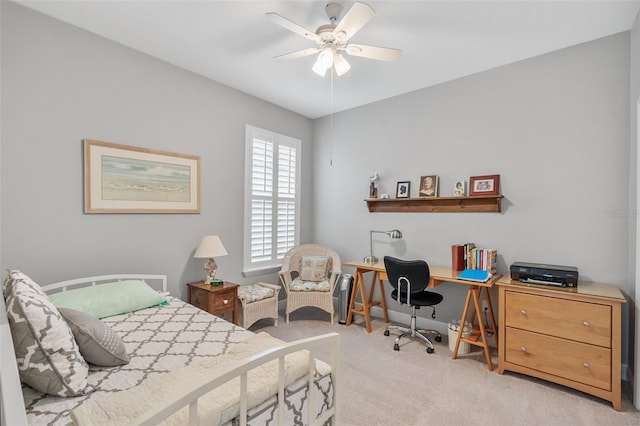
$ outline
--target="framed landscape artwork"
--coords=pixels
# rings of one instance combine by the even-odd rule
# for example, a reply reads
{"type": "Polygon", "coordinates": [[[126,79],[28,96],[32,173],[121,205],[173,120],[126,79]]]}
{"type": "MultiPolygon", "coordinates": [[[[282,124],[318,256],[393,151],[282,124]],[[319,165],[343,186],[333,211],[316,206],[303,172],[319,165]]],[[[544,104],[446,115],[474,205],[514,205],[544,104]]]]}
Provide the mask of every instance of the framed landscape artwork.
{"type": "Polygon", "coordinates": [[[500,175],[486,175],[484,176],[474,176],[470,177],[469,194],[470,196],[487,195],[500,195],[500,175]]]}
{"type": "Polygon", "coordinates": [[[200,157],[173,153],[84,139],[84,213],[200,213],[200,157]]]}

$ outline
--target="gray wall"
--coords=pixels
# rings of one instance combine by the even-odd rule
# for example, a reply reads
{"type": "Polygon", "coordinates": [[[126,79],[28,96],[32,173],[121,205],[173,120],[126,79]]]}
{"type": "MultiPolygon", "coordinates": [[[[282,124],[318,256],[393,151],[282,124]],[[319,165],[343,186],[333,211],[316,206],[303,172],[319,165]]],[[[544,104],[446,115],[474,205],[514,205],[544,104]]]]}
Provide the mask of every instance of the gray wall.
{"type": "MultiPolygon", "coordinates": [[[[508,274],[508,266],[516,260],[578,266],[582,280],[616,284],[628,296],[634,291],[628,268],[629,218],[629,33],[626,32],[344,112],[328,117],[314,121],[315,199],[314,233],[316,241],[333,245],[345,260],[360,259],[369,251],[369,230],[401,229],[404,240],[390,240],[383,235],[374,237],[374,252],[380,257],[387,254],[407,258],[423,258],[434,265],[451,265],[450,245],[473,242],[480,246],[499,249],[499,272],[508,274]],[[396,181],[411,180],[411,196],[416,196],[420,175],[439,174],[441,195],[451,195],[454,181],[476,175],[501,174],[503,213],[369,213],[363,200],[368,196],[368,178],[375,170],[382,176],[379,192],[395,195],[396,181]],[[332,149],[333,165],[328,161],[332,149]]],[[[438,321],[445,323],[460,316],[466,288],[450,284],[437,287],[446,297],[438,309],[438,321]]],[[[626,345],[629,329],[626,312],[623,332],[625,336],[624,363],[628,362],[626,345]]],[[[391,301],[392,310],[409,312],[391,301]]]]}
{"type": "MultiPolygon", "coordinates": [[[[2,70],[1,230],[2,269],[18,268],[42,283],[97,274],[133,272],[168,274],[171,292],[186,297],[185,283],[201,279],[203,260],[191,257],[203,235],[219,234],[229,254],[218,259],[220,277],[240,283],[262,280],[278,282],[275,274],[244,279],[241,275],[242,259],[245,123],[300,138],[303,143],[303,194],[311,194],[311,121],[303,117],[17,5],[2,1],[2,70]],[[201,214],[83,215],[83,166],[81,141],[86,138],[200,156],[202,173],[201,214]]],[[[310,198],[304,195],[302,201],[302,241],[310,237],[310,198]]]]}

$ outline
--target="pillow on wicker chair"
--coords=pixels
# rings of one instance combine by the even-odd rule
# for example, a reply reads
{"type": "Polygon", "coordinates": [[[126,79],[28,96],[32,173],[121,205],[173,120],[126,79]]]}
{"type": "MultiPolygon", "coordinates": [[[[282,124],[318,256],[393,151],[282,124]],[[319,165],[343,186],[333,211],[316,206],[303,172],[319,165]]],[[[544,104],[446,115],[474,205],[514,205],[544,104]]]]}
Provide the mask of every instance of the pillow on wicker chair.
{"type": "Polygon", "coordinates": [[[301,272],[299,278],[303,281],[321,282],[327,278],[330,262],[330,256],[302,256],[301,263],[301,272]]]}

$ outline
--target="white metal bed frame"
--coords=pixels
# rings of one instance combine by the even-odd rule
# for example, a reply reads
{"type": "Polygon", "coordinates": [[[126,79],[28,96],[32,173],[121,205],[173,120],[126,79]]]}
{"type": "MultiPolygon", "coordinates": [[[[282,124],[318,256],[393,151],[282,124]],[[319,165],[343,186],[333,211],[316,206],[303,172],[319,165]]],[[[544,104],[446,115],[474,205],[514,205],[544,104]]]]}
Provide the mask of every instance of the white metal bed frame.
{"type": "MultiPolygon", "coordinates": [[[[313,398],[309,398],[308,415],[309,425],[322,425],[331,418],[336,425],[337,407],[337,389],[339,342],[339,334],[329,333],[324,335],[303,339],[265,350],[247,359],[237,367],[220,373],[210,381],[185,395],[178,395],[157,412],[149,412],[132,421],[132,424],[149,425],[157,424],[184,407],[189,405],[189,425],[198,425],[197,409],[198,399],[219,386],[237,377],[240,378],[241,393],[240,406],[240,425],[246,425],[247,408],[247,372],[275,359],[279,360],[278,411],[279,415],[278,424],[283,424],[284,406],[284,359],[285,355],[304,350],[309,352],[310,364],[307,376],[310,393],[317,391],[313,385],[315,366],[313,353],[321,346],[330,346],[331,359],[330,363],[333,388],[333,400],[331,406],[318,418],[312,419],[312,404],[313,398]]],[[[7,316],[4,298],[0,296],[0,425],[26,425],[27,421],[13,344],[7,316]]],[[[103,284],[116,281],[132,280],[155,281],[160,281],[162,293],[167,293],[167,277],[163,275],[133,274],[115,274],[98,276],[69,280],[42,286],[43,291],[47,293],[103,284]]]]}

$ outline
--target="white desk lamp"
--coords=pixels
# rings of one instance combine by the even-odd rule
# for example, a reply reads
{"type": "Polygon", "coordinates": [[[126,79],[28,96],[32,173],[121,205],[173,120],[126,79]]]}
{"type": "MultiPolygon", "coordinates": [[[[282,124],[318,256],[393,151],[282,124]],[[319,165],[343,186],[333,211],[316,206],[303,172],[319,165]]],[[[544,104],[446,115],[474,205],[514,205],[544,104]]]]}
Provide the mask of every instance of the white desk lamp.
{"type": "Polygon", "coordinates": [[[205,284],[218,284],[215,280],[215,275],[217,270],[217,266],[214,260],[214,257],[224,256],[228,254],[221,241],[218,236],[204,236],[194,254],[194,258],[208,258],[204,265],[204,269],[206,273],[205,284]]]}

